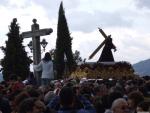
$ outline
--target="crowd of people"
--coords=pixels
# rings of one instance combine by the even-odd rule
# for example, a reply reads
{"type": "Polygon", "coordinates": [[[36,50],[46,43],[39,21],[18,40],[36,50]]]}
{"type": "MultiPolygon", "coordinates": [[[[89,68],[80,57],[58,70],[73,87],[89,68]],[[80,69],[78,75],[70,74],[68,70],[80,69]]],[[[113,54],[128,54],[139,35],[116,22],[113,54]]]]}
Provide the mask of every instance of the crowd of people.
{"type": "Polygon", "coordinates": [[[128,80],[123,79],[115,80],[110,79],[108,80],[99,79],[101,80],[95,80],[71,78],[60,80],[51,80],[49,84],[38,86],[32,84],[32,82],[25,84],[21,80],[12,79],[9,81],[4,81],[0,83],[0,112],[3,113],[136,113],[140,111],[150,113],[150,77],[144,78],[139,78],[128,80]]]}
{"type": "Polygon", "coordinates": [[[41,81],[41,85],[37,85],[36,81],[32,72],[27,81],[23,81],[19,78],[12,77],[9,81],[2,81],[0,84],[0,113],[134,113],[143,112],[150,113],[150,76],[146,77],[140,77],[129,79],[130,78],[110,79],[99,79],[73,78],[69,78],[57,80],[52,80],[54,79],[53,72],[53,65],[50,54],[46,53],[44,57],[38,65],[34,65],[34,70],[42,71],[41,81]]]}

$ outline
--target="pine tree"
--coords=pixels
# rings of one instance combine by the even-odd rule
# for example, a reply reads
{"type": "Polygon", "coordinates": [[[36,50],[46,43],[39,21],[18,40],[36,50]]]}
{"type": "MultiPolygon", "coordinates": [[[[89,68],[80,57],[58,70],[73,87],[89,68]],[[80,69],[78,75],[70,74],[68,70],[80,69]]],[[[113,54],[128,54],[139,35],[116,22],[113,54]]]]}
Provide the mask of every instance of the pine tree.
{"type": "Polygon", "coordinates": [[[59,15],[58,20],[57,33],[56,48],[56,63],[57,77],[60,78],[63,76],[64,69],[65,65],[64,59],[65,55],[67,59],[67,64],[70,71],[71,71],[72,67],[74,66],[75,62],[73,58],[72,47],[72,37],[71,39],[70,35],[66,19],[65,14],[63,7],[63,3],[61,2],[59,9],[59,15]]]}
{"type": "Polygon", "coordinates": [[[8,37],[8,41],[6,41],[6,47],[2,47],[2,49],[4,53],[5,56],[4,57],[1,61],[2,68],[2,72],[4,76],[4,79],[7,80],[11,79],[12,77],[12,76],[16,78],[20,77],[23,81],[29,74],[30,68],[29,69],[31,61],[27,55],[27,54],[23,45],[22,46],[23,39],[20,35],[19,32],[19,28],[20,28],[18,24],[17,25],[17,20],[18,19],[14,18],[9,27],[9,33],[7,35],[8,37]]]}

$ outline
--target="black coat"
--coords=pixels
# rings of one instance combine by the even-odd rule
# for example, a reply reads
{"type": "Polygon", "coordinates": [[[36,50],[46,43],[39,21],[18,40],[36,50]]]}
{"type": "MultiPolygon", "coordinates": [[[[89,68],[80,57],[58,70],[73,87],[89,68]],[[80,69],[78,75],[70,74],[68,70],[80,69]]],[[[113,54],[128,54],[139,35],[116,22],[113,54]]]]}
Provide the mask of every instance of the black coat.
{"type": "Polygon", "coordinates": [[[114,62],[114,59],[111,49],[116,49],[116,48],[112,42],[112,38],[107,38],[105,41],[105,45],[102,51],[102,53],[98,61],[99,62],[114,62]]]}

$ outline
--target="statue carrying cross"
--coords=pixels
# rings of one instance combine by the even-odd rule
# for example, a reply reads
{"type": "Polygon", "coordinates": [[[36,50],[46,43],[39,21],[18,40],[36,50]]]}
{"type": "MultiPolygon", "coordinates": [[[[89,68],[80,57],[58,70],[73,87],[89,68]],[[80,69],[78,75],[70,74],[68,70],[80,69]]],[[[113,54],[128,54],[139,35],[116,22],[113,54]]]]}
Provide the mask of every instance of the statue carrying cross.
{"type": "MultiPolygon", "coordinates": [[[[32,37],[32,41],[33,53],[33,63],[34,65],[38,64],[41,60],[41,51],[40,40],[40,36],[51,35],[49,34],[53,32],[52,28],[40,29],[39,28],[39,24],[37,24],[37,20],[35,19],[33,19],[33,24],[31,26],[31,31],[23,32],[22,35],[23,38],[28,38],[32,37]]],[[[34,70],[34,74],[36,78],[37,84],[38,85],[40,85],[40,73],[35,71],[34,70]]]]}
{"type": "Polygon", "coordinates": [[[89,57],[89,59],[93,58],[93,57],[103,46],[104,45],[105,45],[102,51],[102,53],[98,61],[99,62],[114,62],[114,59],[111,49],[114,49],[114,53],[116,51],[116,47],[112,42],[112,40],[111,35],[109,35],[107,36],[103,30],[99,28],[98,27],[99,31],[105,39],[95,50],[89,57]]]}

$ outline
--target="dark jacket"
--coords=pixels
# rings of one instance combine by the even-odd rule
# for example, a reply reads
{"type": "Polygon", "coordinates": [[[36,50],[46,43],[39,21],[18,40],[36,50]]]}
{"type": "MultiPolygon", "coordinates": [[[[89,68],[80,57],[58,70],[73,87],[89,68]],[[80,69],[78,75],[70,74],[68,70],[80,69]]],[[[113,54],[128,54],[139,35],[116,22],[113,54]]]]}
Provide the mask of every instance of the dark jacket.
{"type": "Polygon", "coordinates": [[[53,109],[57,111],[59,112],[57,113],[96,113],[96,111],[94,107],[89,100],[88,100],[84,97],[83,96],[79,96],[78,98],[81,102],[83,104],[83,108],[77,109],[76,107],[75,109],[71,108],[62,108],[64,107],[60,108],[59,101],[59,96],[57,96],[55,97],[51,100],[47,106],[51,109],[53,109]]]}

